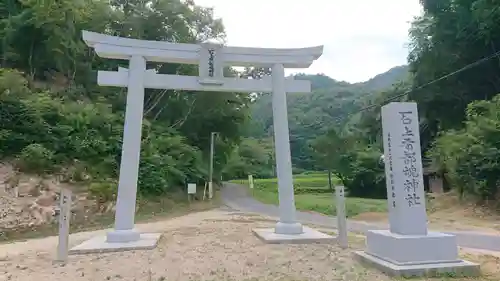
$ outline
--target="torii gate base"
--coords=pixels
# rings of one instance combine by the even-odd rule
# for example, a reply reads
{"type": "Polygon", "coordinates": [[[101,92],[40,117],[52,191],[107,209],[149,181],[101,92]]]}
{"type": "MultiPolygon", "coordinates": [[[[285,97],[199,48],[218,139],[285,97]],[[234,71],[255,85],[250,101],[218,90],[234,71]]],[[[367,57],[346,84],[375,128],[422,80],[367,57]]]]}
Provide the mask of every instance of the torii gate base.
{"type": "Polygon", "coordinates": [[[336,237],[331,236],[308,227],[303,227],[303,232],[299,234],[289,235],[291,234],[279,234],[274,231],[276,230],[272,228],[254,229],[252,230],[255,235],[262,241],[269,244],[296,244],[331,243],[337,241],[336,237]]]}
{"type": "Polygon", "coordinates": [[[83,39],[100,57],[125,60],[129,60],[129,69],[121,68],[116,71],[98,71],[98,85],[105,86],[128,87],[121,161],[120,166],[114,229],[102,237],[96,237],[71,249],[69,253],[85,253],[119,251],[137,249],[153,249],[157,244],[161,234],[142,234],[136,230],[134,223],[140,152],[145,88],[221,92],[244,92],[248,93],[263,92],[272,93],[273,120],[279,195],[279,221],[274,229],[257,229],[253,232],[264,241],[272,243],[299,243],[331,241],[333,237],[302,226],[296,219],[287,112],[286,93],[306,93],[311,91],[310,81],[285,78],[284,68],[307,68],[323,53],[323,46],[294,49],[278,49],[227,47],[211,43],[193,44],[176,44],[165,42],[148,41],[117,37],[84,31],[83,39]],[[189,76],[160,74],[154,69],[147,69],[147,61],[199,65],[199,77],[189,76]],[[223,68],[227,66],[243,66],[272,67],[272,75],[263,79],[244,79],[224,76],[223,68]]]}
{"type": "Polygon", "coordinates": [[[150,250],[156,248],[157,244],[161,237],[161,233],[139,233],[139,239],[134,241],[124,242],[108,242],[106,236],[97,236],[78,245],[72,248],[69,252],[69,254],[82,254],[99,253],[114,252],[134,250],[150,250]]]}

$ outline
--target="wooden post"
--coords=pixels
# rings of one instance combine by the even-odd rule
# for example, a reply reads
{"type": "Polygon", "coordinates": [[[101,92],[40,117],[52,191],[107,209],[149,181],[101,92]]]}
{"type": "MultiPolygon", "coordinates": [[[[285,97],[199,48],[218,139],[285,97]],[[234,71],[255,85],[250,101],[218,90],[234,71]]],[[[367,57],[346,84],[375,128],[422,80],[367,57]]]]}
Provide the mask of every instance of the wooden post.
{"type": "Polygon", "coordinates": [[[332,190],[333,190],[332,182],[331,173],[332,175],[331,170],[332,169],[328,169],[328,181],[329,189],[332,190]]]}
{"type": "Polygon", "coordinates": [[[248,175],[249,188],[252,189],[254,188],[253,175],[248,175]]]}
{"type": "Polygon", "coordinates": [[[70,219],[71,215],[72,193],[69,189],[61,189],[60,196],[60,203],[59,226],[59,237],[56,261],[64,264],[67,260],[68,255],[69,233],[70,219]]]}
{"type": "Polygon", "coordinates": [[[345,203],[344,186],[336,186],[336,200],[337,218],[337,222],[338,234],[337,238],[339,246],[344,249],[348,247],[347,227],[346,218],[345,207],[345,203]]]}
{"type": "Polygon", "coordinates": [[[208,182],[205,182],[204,186],[203,195],[203,200],[202,198],[203,202],[205,200],[207,196],[208,182]]]}

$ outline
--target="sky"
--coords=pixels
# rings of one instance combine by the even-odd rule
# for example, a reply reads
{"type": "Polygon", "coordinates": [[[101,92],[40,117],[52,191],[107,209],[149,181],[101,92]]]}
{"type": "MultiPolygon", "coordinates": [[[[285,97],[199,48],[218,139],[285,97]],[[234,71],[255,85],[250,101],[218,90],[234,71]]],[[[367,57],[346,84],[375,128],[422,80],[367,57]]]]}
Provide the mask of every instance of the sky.
{"type": "Polygon", "coordinates": [[[222,18],[227,34],[227,45],[251,47],[286,48],[308,47],[320,45],[324,45],[323,55],[309,69],[287,70],[287,74],[301,72],[313,74],[322,73],[338,80],[352,83],[365,81],[396,66],[405,64],[408,52],[408,30],[412,19],[422,13],[418,0],[258,0],[194,0],[198,5],[214,8],[215,18],[222,18]]]}

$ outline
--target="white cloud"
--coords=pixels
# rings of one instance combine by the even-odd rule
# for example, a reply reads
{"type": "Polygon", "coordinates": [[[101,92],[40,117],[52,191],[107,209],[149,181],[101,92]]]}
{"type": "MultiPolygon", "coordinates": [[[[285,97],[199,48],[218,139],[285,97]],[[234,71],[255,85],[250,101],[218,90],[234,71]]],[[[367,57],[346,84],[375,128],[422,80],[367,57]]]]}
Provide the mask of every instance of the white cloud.
{"type": "Polygon", "coordinates": [[[309,73],[323,73],[335,79],[353,82],[364,81],[394,66],[406,63],[407,50],[405,45],[408,41],[408,29],[412,18],[420,13],[419,0],[255,0],[251,1],[237,0],[195,0],[198,5],[214,7],[215,17],[222,18],[227,32],[228,45],[238,46],[287,48],[325,45],[323,56],[308,69],[299,71],[309,73]]]}

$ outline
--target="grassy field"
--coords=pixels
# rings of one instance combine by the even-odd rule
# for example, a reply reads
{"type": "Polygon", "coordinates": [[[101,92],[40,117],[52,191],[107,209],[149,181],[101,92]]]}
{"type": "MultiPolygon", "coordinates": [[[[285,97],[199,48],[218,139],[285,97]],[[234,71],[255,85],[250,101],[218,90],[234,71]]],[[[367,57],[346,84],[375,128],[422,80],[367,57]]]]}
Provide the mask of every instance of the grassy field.
{"type": "MultiPolygon", "coordinates": [[[[336,210],[334,195],[334,191],[330,190],[328,184],[328,177],[326,173],[316,172],[311,172],[307,173],[294,175],[294,183],[296,207],[300,210],[312,211],[330,215],[336,215],[336,210]]],[[[386,200],[346,197],[346,213],[348,217],[352,217],[362,213],[373,212],[386,212],[387,208],[386,200]]],[[[278,204],[277,178],[267,179],[258,179],[254,178],[254,188],[251,192],[252,196],[263,203],[272,204],[278,204]]],[[[248,180],[234,180],[233,183],[248,185],[248,180]]],[[[338,179],[332,178],[333,186],[339,184],[338,179]]]]}

